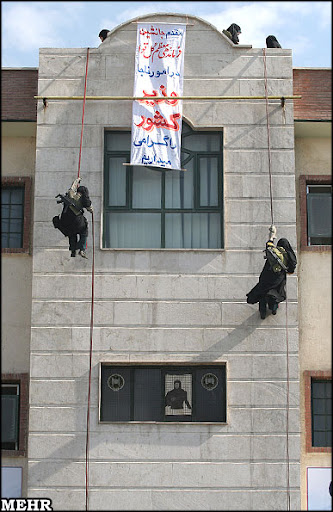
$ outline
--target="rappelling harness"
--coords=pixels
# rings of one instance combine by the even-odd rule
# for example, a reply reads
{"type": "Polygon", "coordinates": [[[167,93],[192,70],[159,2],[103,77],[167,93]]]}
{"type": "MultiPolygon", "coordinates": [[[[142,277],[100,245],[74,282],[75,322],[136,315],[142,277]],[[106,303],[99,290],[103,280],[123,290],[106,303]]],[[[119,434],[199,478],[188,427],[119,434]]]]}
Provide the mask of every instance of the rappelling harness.
{"type": "Polygon", "coordinates": [[[288,269],[285,263],[288,257],[286,250],[282,247],[275,247],[272,242],[267,242],[265,250],[264,249],[265,254],[264,258],[267,259],[272,269],[275,273],[279,273],[283,270],[288,272],[288,269]]]}

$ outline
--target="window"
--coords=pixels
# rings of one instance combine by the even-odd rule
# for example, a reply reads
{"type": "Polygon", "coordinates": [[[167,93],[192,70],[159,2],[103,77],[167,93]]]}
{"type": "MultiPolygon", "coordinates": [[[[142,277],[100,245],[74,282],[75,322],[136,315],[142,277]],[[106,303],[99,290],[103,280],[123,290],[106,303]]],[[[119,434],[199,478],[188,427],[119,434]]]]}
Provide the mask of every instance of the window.
{"type": "Polygon", "coordinates": [[[332,192],[331,177],[323,176],[301,176],[300,181],[301,209],[301,245],[302,249],[307,248],[318,248],[324,246],[332,246],[332,192]]]}
{"type": "Polygon", "coordinates": [[[312,445],[315,447],[325,447],[332,446],[332,398],[331,391],[332,381],[324,380],[311,379],[311,402],[312,424],[312,445]]]}
{"type": "Polygon", "coordinates": [[[25,456],[26,452],[28,417],[28,374],[8,374],[2,375],[1,390],[1,444],[2,456],[14,456],[21,455],[25,456]]]}
{"type": "Polygon", "coordinates": [[[306,451],[312,453],[331,452],[332,442],[332,397],[331,393],[332,381],[331,372],[327,371],[304,371],[305,397],[305,424],[306,446],[306,451]]]}
{"type": "Polygon", "coordinates": [[[103,248],[145,248],[149,249],[170,248],[203,248],[216,249],[222,247],[222,132],[194,132],[183,122],[181,164],[187,171],[175,171],[143,166],[124,166],[130,159],[130,150],[131,136],[130,132],[105,132],[104,222],[103,248]]]}
{"type": "Polygon", "coordinates": [[[308,245],[332,245],[332,221],[331,217],[332,213],[332,185],[307,185],[307,214],[308,236],[308,245]]]}
{"type": "Polygon", "coordinates": [[[146,422],[226,422],[226,376],[225,365],[203,366],[167,366],[147,365],[133,366],[111,365],[105,363],[101,365],[101,389],[100,422],[126,422],[133,421],[146,422]]]}
{"type": "Polygon", "coordinates": [[[11,187],[2,189],[2,196],[1,200],[2,210],[1,214],[2,220],[2,247],[9,248],[21,248],[23,244],[23,230],[24,208],[24,187],[11,187]]]}
{"type": "Polygon", "coordinates": [[[30,236],[30,208],[31,178],[3,178],[1,190],[1,242],[2,252],[11,253],[15,253],[29,252],[30,236]]]}
{"type": "Polygon", "coordinates": [[[9,450],[17,450],[19,441],[19,384],[2,384],[1,389],[1,448],[9,450]]]}

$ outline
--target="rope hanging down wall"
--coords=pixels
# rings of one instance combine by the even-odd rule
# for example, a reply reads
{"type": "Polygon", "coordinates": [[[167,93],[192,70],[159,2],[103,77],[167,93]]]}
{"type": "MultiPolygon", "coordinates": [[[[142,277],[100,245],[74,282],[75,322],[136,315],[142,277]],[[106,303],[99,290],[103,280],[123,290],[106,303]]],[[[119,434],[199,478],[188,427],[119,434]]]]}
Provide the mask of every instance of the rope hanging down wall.
{"type": "MultiPolygon", "coordinates": [[[[286,448],[287,470],[287,474],[286,478],[287,482],[287,505],[286,510],[290,511],[290,483],[289,440],[289,350],[288,327],[288,322],[287,293],[286,295],[286,372],[287,376],[286,407],[286,448]]],[[[273,206],[272,184],[271,165],[270,138],[269,116],[268,109],[268,100],[267,77],[266,54],[266,48],[263,48],[263,55],[264,68],[265,88],[266,110],[268,152],[268,162],[270,193],[271,224],[274,225],[273,206]]],[[[282,106],[284,109],[285,105],[283,102],[282,106]]]]}
{"type": "MultiPolygon", "coordinates": [[[[89,444],[90,422],[90,408],[91,386],[92,360],[93,334],[93,325],[94,303],[94,275],[95,253],[95,246],[94,239],[95,241],[94,228],[94,217],[92,211],[92,271],[91,294],[91,303],[90,326],[90,339],[89,362],[88,390],[87,407],[86,436],[85,463],[85,504],[86,510],[89,510],[89,444]]],[[[89,55],[89,48],[87,48],[86,66],[85,79],[82,114],[81,130],[78,165],[78,178],[80,177],[82,148],[84,124],[87,82],[89,55]]]]}

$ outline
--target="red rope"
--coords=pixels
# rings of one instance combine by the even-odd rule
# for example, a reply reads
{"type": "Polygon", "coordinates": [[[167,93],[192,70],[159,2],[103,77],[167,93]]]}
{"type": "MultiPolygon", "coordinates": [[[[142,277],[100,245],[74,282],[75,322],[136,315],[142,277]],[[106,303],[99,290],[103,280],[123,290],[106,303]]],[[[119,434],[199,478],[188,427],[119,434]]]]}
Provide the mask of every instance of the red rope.
{"type": "MultiPolygon", "coordinates": [[[[93,250],[92,263],[92,274],[91,297],[91,308],[90,331],[90,345],[88,390],[87,411],[86,447],[85,486],[85,494],[86,510],[89,509],[88,497],[89,481],[89,438],[90,416],[90,407],[91,385],[92,361],[93,332],[94,297],[94,262],[95,258],[94,233],[94,224],[93,211],[92,213],[92,246],[93,250]]],[[[85,77],[84,94],[82,116],[81,132],[79,153],[78,172],[78,179],[80,176],[81,159],[83,135],[86,97],[87,81],[88,68],[89,54],[89,48],[87,48],[86,68],[85,77]]]]}
{"type": "Polygon", "coordinates": [[[89,510],[88,498],[89,478],[89,437],[90,415],[90,406],[91,384],[92,362],[93,331],[93,325],[94,303],[94,268],[95,252],[95,248],[94,239],[95,241],[94,232],[94,223],[93,212],[92,214],[92,270],[92,274],[91,297],[92,295],[91,304],[91,310],[90,333],[90,346],[89,369],[89,376],[88,395],[87,418],[86,446],[86,510],[89,510]]]}
{"type": "Polygon", "coordinates": [[[81,156],[82,148],[83,133],[84,123],[85,104],[86,100],[86,96],[87,78],[88,68],[89,52],[89,48],[87,48],[86,70],[85,79],[84,93],[83,106],[82,118],[81,133],[80,145],[79,154],[78,173],[78,179],[80,176],[81,156]]]}

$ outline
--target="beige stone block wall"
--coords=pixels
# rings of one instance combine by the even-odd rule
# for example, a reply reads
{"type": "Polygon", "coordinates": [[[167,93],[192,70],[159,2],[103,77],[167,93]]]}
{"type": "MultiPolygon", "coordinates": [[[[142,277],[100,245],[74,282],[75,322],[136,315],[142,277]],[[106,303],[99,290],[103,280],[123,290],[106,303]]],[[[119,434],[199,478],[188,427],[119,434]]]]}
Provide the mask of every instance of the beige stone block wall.
{"type": "MultiPolygon", "coordinates": [[[[262,253],[270,223],[270,207],[265,104],[252,101],[184,103],[184,118],[196,128],[224,129],[223,170],[225,213],[224,217],[225,247],[220,250],[114,250],[101,248],[103,197],[103,136],[105,128],[131,129],[131,102],[95,102],[86,103],[81,175],[90,192],[95,210],[95,271],[94,336],[91,398],[90,509],[139,510],[216,510],[233,508],[238,510],[284,508],[287,496],[286,417],[287,379],[285,304],[262,324],[257,307],[246,304],[246,293],[256,283],[264,262],[262,253]],[[100,424],[98,414],[100,362],[187,363],[226,362],[228,378],[226,425],[100,424]]],[[[76,178],[82,110],[81,102],[50,101],[46,110],[39,109],[37,138],[32,325],[31,352],[31,394],[29,454],[29,496],[38,496],[45,488],[56,509],[80,509],[84,504],[85,417],[88,387],[91,260],[70,259],[66,239],[53,230],[50,201],[76,178]]],[[[263,49],[233,45],[211,25],[191,16],[186,37],[184,94],[223,94],[264,95],[263,49]]],[[[274,192],[279,232],[296,244],[293,107],[289,100],[284,119],[279,101],[269,104],[274,192]]],[[[90,50],[87,95],[133,94],[136,24],[126,22],[98,47],[90,50]]],[[[297,274],[288,279],[289,355],[290,387],[289,439],[292,509],[299,509],[299,404],[297,274]]],[[[86,49],[40,49],[39,95],[83,94],[86,49]]],[[[292,95],[292,71],[291,50],[266,51],[270,95],[292,95]]],[[[150,21],[185,22],[186,16],[158,15],[144,18],[150,21]]],[[[91,255],[91,230],[87,244],[91,255]]]]}
{"type": "MultiPolygon", "coordinates": [[[[305,510],[307,505],[307,467],[332,467],[331,453],[308,453],[306,449],[305,436],[306,431],[305,410],[305,398],[304,371],[310,370],[315,371],[332,371],[332,253],[329,249],[321,252],[300,251],[298,255],[299,293],[299,322],[300,336],[299,345],[300,383],[300,412],[302,437],[301,442],[301,497],[302,509],[305,510]]],[[[331,138],[305,137],[295,139],[296,180],[298,223],[298,240],[300,237],[299,176],[304,175],[331,175],[331,138]]]]}

